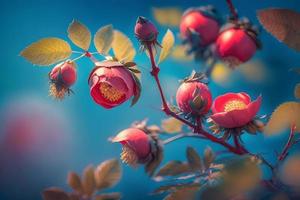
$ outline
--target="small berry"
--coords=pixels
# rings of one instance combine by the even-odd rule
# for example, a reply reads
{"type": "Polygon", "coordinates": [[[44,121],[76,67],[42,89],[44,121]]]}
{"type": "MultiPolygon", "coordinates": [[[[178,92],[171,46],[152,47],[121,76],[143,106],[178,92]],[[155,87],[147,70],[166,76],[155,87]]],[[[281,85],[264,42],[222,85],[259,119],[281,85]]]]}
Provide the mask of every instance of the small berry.
{"type": "Polygon", "coordinates": [[[187,114],[189,114],[204,115],[208,113],[212,104],[212,96],[210,91],[206,84],[198,81],[188,81],[181,84],[177,91],[176,98],[177,104],[181,111],[182,111],[187,114]]]}
{"type": "Polygon", "coordinates": [[[65,93],[70,92],[70,86],[71,86],[75,83],[77,78],[77,74],[76,70],[75,63],[69,61],[65,61],[67,62],[60,63],[55,66],[51,71],[49,74],[50,84],[50,95],[51,95],[58,99],[63,99],[65,95],[65,93]]]}
{"type": "Polygon", "coordinates": [[[255,41],[247,32],[247,31],[241,28],[229,28],[231,29],[226,30],[221,33],[217,39],[216,44],[216,52],[217,54],[220,58],[221,59],[226,62],[231,66],[236,66],[247,61],[253,56],[257,49],[257,46],[255,41]]]}
{"type": "Polygon", "coordinates": [[[199,34],[200,44],[204,46],[208,45],[215,41],[217,37],[219,32],[220,26],[217,20],[212,17],[205,15],[202,11],[194,9],[184,14],[181,20],[180,27],[180,31],[181,35],[183,38],[187,38],[190,36],[190,32],[193,31],[198,34],[199,34]]]}

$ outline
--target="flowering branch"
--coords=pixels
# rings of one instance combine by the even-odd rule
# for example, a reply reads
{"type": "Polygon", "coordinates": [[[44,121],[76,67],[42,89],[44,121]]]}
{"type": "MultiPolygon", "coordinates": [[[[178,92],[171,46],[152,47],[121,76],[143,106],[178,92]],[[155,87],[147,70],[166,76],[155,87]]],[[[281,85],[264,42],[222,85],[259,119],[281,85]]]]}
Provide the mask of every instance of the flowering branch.
{"type": "MultiPolygon", "coordinates": [[[[202,125],[200,121],[198,121],[197,125],[194,125],[194,124],[187,120],[182,118],[172,111],[170,109],[168,105],[161,86],[160,81],[158,77],[159,71],[159,67],[156,65],[152,48],[151,43],[147,43],[147,50],[148,50],[151,63],[152,67],[151,75],[153,76],[157,84],[157,86],[159,90],[162,101],[163,106],[162,110],[168,115],[173,117],[182,122],[193,129],[194,129],[194,133],[198,133],[199,134],[211,141],[215,143],[217,143],[227,148],[227,149],[233,153],[240,155],[248,154],[249,152],[244,148],[235,147],[223,140],[222,138],[218,138],[209,133],[204,130],[203,131],[202,125]]],[[[172,141],[173,141],[186,136],[181,136],[178,138],[175,135],[174,137],[169,139],[168,143],[172,141]]],[[[200,137],[198,137],[202,139],[204,138],[200,137]]]]}

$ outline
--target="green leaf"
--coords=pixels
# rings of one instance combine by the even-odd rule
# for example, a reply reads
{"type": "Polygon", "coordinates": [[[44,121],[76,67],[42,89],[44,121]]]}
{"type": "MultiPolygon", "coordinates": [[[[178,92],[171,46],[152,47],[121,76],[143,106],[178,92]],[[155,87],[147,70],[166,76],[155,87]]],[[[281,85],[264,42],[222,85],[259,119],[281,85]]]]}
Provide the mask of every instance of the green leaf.
{"type": "Polygon", "coordinates": [[[202,169],[202,162],[200,157],[197,152],[196,152],[194,148],[190,147],[188,147],[186,151],[186,155],[190,168],[194,171],[201,171],[202,169]]]}
{"type": "Polygon", "coordinates": [[[265,125],[264,133],[268,135],[272,135],[280,133],[289,128],[293,125],[296,125],[296,132],[300,132],[300,103],[296,102],[286,102],[278,106],[272,114],[266,126],[265,125]]]}
{"type": "Polygon", "coordinates": [[[112,47],[114,54],[115,57],[118,61],[126,63],[126,62],[133,61],[133,60],[135,56],[136,52],[133,45],[131,41],[126,35],[121,32],[117,30],[114,30],[113,38],[114,37],[112,44],[112,47]]]}
{"type": "Polygon", "coordinates": [[[257,15],[260,22],[266,30],[270,33],[276,38],[287,45],[291,48],[297,51],[300,51],[300,33],[299,29],[300,25],[300,13],[289,9],[273,8],[269,8],[262,10],[258,11],[257,15]]]}
{"type": "Polygon", "coordinates": [[[121,177],[122,173],[118,160],[114,159],[110,160],[108,160],[103,162],[96,168],[95,173],[96,185],[98,190],[100,190],[108,188],[118,183],[121,177]]]}
{"type": "Polygon", "coordinates": [[[209,147],[207,147],[204,152],[204,164],[206,169],[208,169],[212,163],[213,163],[215,159],[215,155],[211,148],[209,147]]]}
{"type": "Polygon", "coordinates": [[[88,196],[90,196],[94,193],[96,188],[94,174],[94,168],[91,164],[84,169],[82,181],[83,192],[88,196]]]}
{"type": "Polygon", "coordinates": [[[168,29],[166,33],[163,38],[162,43],[162,47],[159,57],[158,63],[159,63],[166,59],[167,57],[170,53],[175,41],[174,35],[171,30],[168,29]]]}
{"type": "Polygon", "coordinates": [[[77,46],[86,51],[89,49],[91,41],[91,34],[88,28],[77,20],[73,20],[73,22],[69,25],[68,30],[68,36],[73,43],[77,46]]]}
{"type": "Polygon", "coordinates": [[[66,59],[69,58],[72,52],[70,45],[65,41],[61,39],[57,38],[45,38],[33,43],[24,49],[20,54],[22,56],[28,60],[30,62],[37,65],[46,66],[53,64],[66,59]]]}
{"type": "Polygon", "coordinates": [[[68,194],[59,188],[52,187],[54,188],[49,188],[45,190],[42,192],[43,200],[69,200],[68,194]]]}
{"type": "Polygon", "coordinates": [[[162,120],[161,126],[164,132],[172,134],[173,133],[177,133],[182,131],[182,129],[183,123],[180,121],[172,117],[162,120]]]}
{"type": "Polygon", "coordinates": [[[67,181],[69,186],[75,191],[79,192],[80,194],[82,191],[82,185],[80,177],[74,172],[70,172],[68,175],[67,181]]]}
{"type": "Polygon", "coordinates": [[[107,25],[102,27],[101,27],[96,33],[94,37],[94,44],[98,52],[101,54],[107,55],[112,45],[114,33],[113,35],[113,26],[111,25],[107,25]]]}

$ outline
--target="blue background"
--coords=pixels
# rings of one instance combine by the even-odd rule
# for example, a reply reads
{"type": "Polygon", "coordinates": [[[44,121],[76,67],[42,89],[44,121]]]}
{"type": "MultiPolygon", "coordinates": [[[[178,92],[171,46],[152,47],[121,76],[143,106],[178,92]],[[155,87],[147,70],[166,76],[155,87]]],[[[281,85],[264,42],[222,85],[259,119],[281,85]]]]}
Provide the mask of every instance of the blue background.
{"type": "MultiPolygon", "coordinates": [[[[46,159],[25,162],[20,166],[11,165],[10,173],[5,173],[2,167],[0,173],[0,199],[41,199],[40,190],[50,186],[59,186],[67,189],[66,182],[66,176],[69,169],[80,173],[86,165],[92,164],[96,165],[102,161],[108,159],[118,157],[121,150],[120,145],[110,143],[106,139],[127,127],[134,121],[148,118],[150,123],[159,123],[165,116],[159,111],[160,101],[155,85],[148,72],[150,67],[145,54],[138,54],[135,61],[142,66],[142,80],[143,90],[141,98],[137,105],[130,109],[129,102],[111,110],[106,110],[94,103],[89,94],[89,88],[87,84],[87,78],[93,66],[89,60],[83,59],[78,62],[78,80],[73,89],[75,94],[58,103],[48,96],[48,89],[47,74],[51,68],[34,66],[18,55],[23,48],[40,38],[52,36],[58,37],[68,40],[66,32],[68,25],[73,19],[77,19],[89,27],[94,34],[100,26],[112,23],[115,28],[130,36],[137,48],[138,44],[133,34],[133,29],[137,16],[142,15],[154,20],[151,11],[151,7],[178,6],[183,9],[193,6],[212,4],[222,13],[228,13],[225,1],[216,0],[196,1],[182,1],[178,0],[152,1],[147,0],[139,1],[112,0],[108,1],[57,1],[51,0],[31,1],[11,0],[0,2],[0,20],[1,24],[0,39],[1,48],[0,99],[0,107],[3,112],[12,101],[28,97],[37,99],[58,109],[66,118],[67,124],[71,128],[69,141],[65,152],[49,154],[46,159]],[[12,174],[20,174],[27,179],[24,179],[12,174]]],[[[257,59],[263,60],[268,70],[272,72],[272,81],[266,83],[252,84],[241,78],[228,88],[213,83],[209,84],[214,97],[229,91],[237,92],[246,90],[253,98],[263,94],[263,102],[260,114],[269,113],[279,104],[285,101],[294,100],[293,91],[295,85],[299,79],[294,73],[288,72],[288,68],[300,66],[299,54],[280,43],[263,30],[261,37],[264,48],[255,55],[257,59]]],[[[147,177],[142,168],[134,169],[122,164],[123,176],[121,182],[111,191],[121,191],[126,200],[141,199],[161,199],[162,196],[153,197],[148,195],[158,184],[147,177]]],[[[170,59],[161,65],[161,78],[163,87],[168,88],[166,93],[169,98],[174,95],[178,84],[175,79],[181,79],[188,75],[193,68],[197,68],[199,64],[179,62],[170,59]]],[[[256,10],[271,7],[282,7],[300,10],[300,1],[264,0],[246,0],[242,1],[234,1],[240,15],[249,17],[257,25],[256,10]]],[[[273,149],[279,149],[283,144],[282,137],[266,137],[260,136],[247,136],[243,139],[252,152],[269,152],[266,156],[270,159],[274,158],[273,149]]],[[[172,143],[165,149],[165,162],[172,159],[184,159],[186,145],[194,146],[201,154],[206,146],[210,145],[216,149],[222,149],[206,141],[186,139],[172,143]]],[[[20,159],[12,157],[0,162],[10,162],[14,163],[13,159],[20,159]]],[[[164,34],[166,27],[159,26],[159,31],[164,34]]]]}

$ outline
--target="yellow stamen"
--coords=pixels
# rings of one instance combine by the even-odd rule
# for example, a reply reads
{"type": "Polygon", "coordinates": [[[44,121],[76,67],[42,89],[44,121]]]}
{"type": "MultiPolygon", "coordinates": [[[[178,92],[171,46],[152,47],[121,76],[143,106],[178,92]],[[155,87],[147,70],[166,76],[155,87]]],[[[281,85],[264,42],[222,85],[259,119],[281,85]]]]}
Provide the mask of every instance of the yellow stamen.
{"type": "Polygon", "coordinates": [[[225,105],[224,107],[224,111],[227,112],[234,110],[241,110],[246,108],[247,106],[243,101],[237,100],[231,100],[233,101],[228,101],[225,105]]]}
{"type": "Polygon", "coordinates": [[[138,163],[138,158],[136,154],[129,146],[125,145],[123,145],[121,156],[121,160],[125,163],[126,163],[134,167],[136,167],[138,163]]]}
{"type": "Polygon", "coordinates": [[[112,102],[114,102],[118,100],[124,96],[125,94],[122,92],[118,90],[110,85],[106,83],[101,83],[99,88],[101,93],[103,96],[105,98],[111,101],[112,102]]]}

